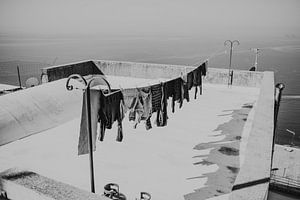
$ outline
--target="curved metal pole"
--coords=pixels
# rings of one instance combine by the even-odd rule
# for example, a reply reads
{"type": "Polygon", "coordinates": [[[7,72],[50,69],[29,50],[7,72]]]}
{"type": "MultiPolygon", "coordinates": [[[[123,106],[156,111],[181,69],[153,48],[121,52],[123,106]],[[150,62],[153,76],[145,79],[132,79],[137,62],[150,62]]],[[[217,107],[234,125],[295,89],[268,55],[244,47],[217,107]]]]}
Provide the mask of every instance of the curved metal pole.
{"type": "Polygon", "coordinates": [[[86,79],[81,76],[82,75],[76,74],[72,74],[74,75],[70,75],[67,80],[66,85],[66,89],[70,91],[74,89],[73,85],[70,85],[70,80],[72,79],[76,79],[74,80],[78,79],[81,79],[83,81],[85,88],[82,89],[85,89],[87,85],[87,83],[86,79]]]}
{"type": "Polygon", "coordinates": [[[109,92],[111,92],[111,88],[110,85],[106,79],[102,76],[97,76],[99,77],[94,77],[90,80],[88,82],[86,88],[86,102],[87,108],[86,106],[87,111],[88,121],[88,125],[89,143],[89,149],[90,167],[91,186],[91,192],[94,193],[95,193],[95,189],[94,172],[93,153],[93,146],[92,133],[91,114],[90,92],[90,88],[97,85],[103,84],[103,83],[107,85],[109,90],[109,92]]]}
{"type": "Polygon", "coordinates": [[[92,78],[92,79],[87,82],[87,88],[89,88],[99,85],[103,85],[103,84],[107,85],[109,92],[110,94],[111,90],[111,87],[109,83],[106,79],[105,76],[98,75],[100,76],[96,76],[92,78]]]}
{"type": "Polygon", "coordinates": [[[234,41],[228,40],[227,39],[224,43],[224,47],[225,46],[229,43],[230,43],[230,53],[229,68],[229,72],[228,81],[228,85],[232,84],[232,78],[233,74],[231,70],[232,59],[232,55],[233,45],[236,43],[238,45],[240,44],[238,40],[232,40],[234,41]],[[231,80],[230,78],[231,76],[231,80]]]}
{"type": "Polygon", "coordinates": [[[95,187],[94,172],[93,153],[93,146],[92,135],[91,116],[91,112],[90,93],[90,88],[94,86],[104,84],[108,86],[109,93],[111,92],[111,88],[110,85],[104,76],[99,76],[93,77],[87,82],[85,78],[78,74],[74,74],[69,76],[67,80],[66,85],[67,90],[71,90],[70,91],[74,89],[74,85],[70,85],[70,80],[73,79],[81,79],[85,87],[83,88],[86,92],[85,91],[86,105],[87,116],[88,130],[88,135],[89,141],[88,139],[89,150],[90,172],[91,188],[91,192],[95,194],[95,187]]]}

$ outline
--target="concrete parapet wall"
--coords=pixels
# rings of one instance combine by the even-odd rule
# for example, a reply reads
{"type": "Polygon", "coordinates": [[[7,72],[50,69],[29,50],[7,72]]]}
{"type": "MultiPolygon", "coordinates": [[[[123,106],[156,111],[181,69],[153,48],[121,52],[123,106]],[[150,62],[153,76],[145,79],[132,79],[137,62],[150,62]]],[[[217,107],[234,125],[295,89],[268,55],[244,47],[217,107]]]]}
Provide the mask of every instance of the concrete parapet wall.
{"type": "Polygon", "coordinates": [[[6,192],[7,198],[11,200],[53,200],[57,199],[72,200],[110,200],[107,197],[92,193],[61,182],[56,181],[52,179],[45,177],[33,172],[23,170],[15,169],[10,169],[5,171],[0,174],[0,189],[6,192]]]}
{"type": "Polygon", "coordinates": [[[42,69],[42,81],[45,82],[49,82],[57,80],[64,78],[66,78],[71,75],[74,74],[79,74],[83,76],[91,74],[103,74],[99,69],[94,63],[93,61],[83,61],[79,62],[73,63],[63,65],[47,67],[42,69]],[[43,77],[44,74],[47,77],[43,77]],[[48,79],[44,81],[43,79],[48,79]]]}
{"type": "MultiPolygon", "coordinates": [[[[111,61],[97,60],[99,61],[94,61],[95,63],[103,73],[108,75],[123,76],[135,77],[140,78],[172,78],[180,76],[180,74],[192,71],[195,67],[191,66],[177,65],[167,65],[159,64],[141,63],[125,62],[111,61]]],[[[257,72],[241,70],[234,70],[233,81],[233,85],[239,86],[252,87],[260,87],[261,81],[263,76],[263,72],[257,72]]],[[[204,78],[204,82],[215,84],[228,84],[228,69],[208,68],[208,72],[206,77],[204,78]]]]}
{"type": "MultiPolygon", "coordinates": [[[[241,70],[233,70],[233,78],[232,85],[238,86],[251,87],[260,87],[262,80],[263,76],[263,72],[257,72],[241,70]]],[[[228,73],[229,75],[228,69],[214,68],[209,68],[206,77],[204,78],[204,82],[215,84],[228,84],[228,73]]]]}
{"type": "MultiPolygon", "coordinates": [[[[154,79],[160,78],[169,79],[179,77],[183,73],[187,73],[191,71],[196,68],[193,66],[160,64],[117,61],[97,60],[91,61],[84,61],[76,63],[63,65],[44,68],[41,73],[48,75],[48,81],[53,81],[58,79],[65,78],[72,74],[79,74],[83,76],[90,74],[101,74],[117,76],[123,76],[139,78],[154,79]]],[[[241,70],[234,70],[233,75],[233,85],[237,86],[254,87],[260,87],[263,75],[263,72],[257,72],[241,70]]],[[[204,82],[215,84],[228,84],[228,69],[208,68],[208,72],[206,77],[204,78],[204,82]]]]}
{"type": "Polygon", "coordinates": [[[19,91],[1,96],[0,101],[0,146],[5,144],[54,127],[71,120],[80,115],[81,111],[82,93],[80,90],[68,91],[65,86],[66,79],[63,79],[56,81],[19,91]]]}
{"type": "Polygon", "coordinates": [[[124,76],[140,78],[152,79],[163,78],[174,78],[180,76],[181,73],[192,71],[195,67],[186,66],[180,65],[156,64],[148,63],[144,63],[113,61],[98,60],[93,62],[95,62],[95,63],[99,68],[105,75],[124,76]]]}
{"type": "Polygon", "coordinates": [[[232,200],[260,200],[267,199],[267,193],[269,184],[271,165],[273,135],[274,123],[274,72],[264,72],[264,74],[261,85],[260,94],[255,108],[255,112],[251,130],[249,136],[247,143],[244,162],[243,162],[234,184],[234,188],[229,199],[232,200]]]}

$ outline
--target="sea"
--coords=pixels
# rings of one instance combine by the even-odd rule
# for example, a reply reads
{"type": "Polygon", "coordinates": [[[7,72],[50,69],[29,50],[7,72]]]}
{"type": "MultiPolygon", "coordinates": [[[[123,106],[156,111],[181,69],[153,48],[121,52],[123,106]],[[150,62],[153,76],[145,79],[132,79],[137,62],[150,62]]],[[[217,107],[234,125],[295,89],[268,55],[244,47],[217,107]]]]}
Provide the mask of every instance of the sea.
{"type": "MultiPolygon", "coordinates": [[[[219,38],[196,36],[124,36],[112,35],[85,37],[27,36],[14,36],[6,34],[0,34],[0,83],[18,85],[17,66],[19,67],[21,78],[21,85],[26,87],[26,80],[31,77],[35,77],[40,80],[40,69],[47,66],[62,64],[90,59],[118,60],[123,61],[192,65],[196,66],[207,59],[209,60],[209,67],[224,68],[228,68],[229,64],[229,46],[224,46],[224,41],[229,38],[219,38]]],[[[280,105],[277,128],[276,143],[279,144],[293,146],[300,148],[300,38],[293,36],[286,35],[281,37],[247,38],[232,38],[232,40],[239,39],[240,45],[234,45],[232,60],[232,68],[237,69],[248,70],[254,66],[255,58],[255,53],[253,48],[259,48],[257,71],[273,71],[275,74],[275,83],[283,83],[285,87],[280,105]]]]}

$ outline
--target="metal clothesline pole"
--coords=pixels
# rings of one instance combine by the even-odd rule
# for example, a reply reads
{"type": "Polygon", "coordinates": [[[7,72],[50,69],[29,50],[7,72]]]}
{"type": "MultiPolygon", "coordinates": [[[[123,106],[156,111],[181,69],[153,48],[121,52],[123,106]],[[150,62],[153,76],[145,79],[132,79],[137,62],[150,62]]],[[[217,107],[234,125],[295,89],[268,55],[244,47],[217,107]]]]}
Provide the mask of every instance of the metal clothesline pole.
{"type": "Polygon", "coordinates": [[[94,193],[95,193],[95,189],[94,172],[93,154],[93,146],[92,135],[91,118],[91,113],[90,96],[90,89],[88,86],[86,89],[85,99],[86,97],[86,103],[88,127],[88,133],[89,143],[88,141],[89,147],[89,154],[90,166],[90,170],[91,188],[91,192],[94,193]]]}
{"type": "Polygon", "coordinates": [[[94,171],[93,152],[93,146],[92,133],[91,118],[91,114],[90,95],[90,88],[97,85],[106,84],[108,87],[109,93],[111,92],[111,88],[110,85],[104,76],[100,76],[94,77],[87,82],[81,75],[77,74],[69,75],[66,85],[67,90],[72,90],[75,88],[71,85],[69,85],[70,80],[73,79],[81,79],[84,85],[83,91],[84,90],[85,91],[86,105],[87,114],[88,132],[88,136],[89,154],[90,172],[91,192],[95,194],[95,186],[94,171]]]}
{"type": "Polygon", "coordinates": [[[254,65],[255,71],[258,71],[258,60],[259,54],[261,50],[260,48],[252,48],[249,50],[253,50],[255,53],[255,61],[254,65]]]}
{"type": "Polygon", "coordinates": [[[227,40],[224,42],[224,45],[225,47],[228,43],[229,41],[230,45],[230,54],[229,67],[228,82],[228,86],[231,85],[232,85],[233,71],[231,70],[232,60],[232,55],[233,45],[236,43],[238,45],[240,44],[238,40],[230,41],[232,40],[227,40]]]}

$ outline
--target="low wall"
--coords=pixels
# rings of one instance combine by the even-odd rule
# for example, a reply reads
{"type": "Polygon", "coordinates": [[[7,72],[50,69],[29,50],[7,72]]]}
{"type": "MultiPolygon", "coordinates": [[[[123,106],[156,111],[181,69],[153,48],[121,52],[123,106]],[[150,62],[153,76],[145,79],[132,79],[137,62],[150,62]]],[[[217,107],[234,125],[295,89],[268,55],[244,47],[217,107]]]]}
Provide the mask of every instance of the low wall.
{"type": "MultiPolygon", "coordinates": [[[[233,78],[232,85],[236,86],[253,87],[260,87],[262,80],[263,76],[263,72],[259,72],[240,70],[233,70],[233,78]]],[[[223,84],[227,85],[228,83],[229,72],[228,69],[216,68],[209,68],[206,77],[204,78],[204,82],[215,84],[223,84]]]]}
{"type": "MultiPolygon", "coordinates": [[[[178,77],[183,73],[187,73],[196,68],[192,66],[160,64],[117,61],[97,60],[91,61],[84,61],[76,63],[50,67],[44,68],[41,73],[48,75],[48,82],[55,80],[68,77],[69,75],[77,73],[83,76],[90,74],[101,74],[117,76],[123,76],[139,78],[154,79],[161,78],[170,79],[178,77]]],[[[233,80],[232,84],[236,86],[255,87],[260,87],[263,75],[263,72],[257,72],[241,70],[233,70],[233,80]]],[[[208,83],[217,84],[228,84],[228,70],[219,68],[209,68],[206,76],[203,81],[208,83]]]]}
{"type": "MultiPolygon", "coordinates": [[[[174,78],[180,76],[181,73],[189,72],[196,68],[192,66],[159,64],[141,63],[114,61],[96,60],[95,63],[103,73],[108,75],[123,76],[135,77],[140,78],[174,78]]],[[[241,70],[234,70],[233,77],[233,85],[239,86],[252,87],[260,87],[261,81],[263,76],[263,72],[257,72],[241,70]]],[[[204,82],[216,84],[228,84],[228,69],[208,68],[207,76],[204,78],[204,82]]]]}
{"type": "Polygon", "coordinates": [[[81,200],[85,199],[92,200],[110,200],[107,197],[96,194],[89,192],[83,190],[67,184],[60,182],[54,180],[40,175],[36,173],[30,171],[15,169],[10,169],[5,171],[0,174],[0,189],[6,192],[7,198],[11,200],[53,200],[57,199],[72,200],[81,200]]]}
{"type": "Polygon", "coordinates": [[[49,82],[65,78],[73,74],[79,74],[83,76],[91,74],[103,74],[99,69],[94,63],[93,61],[83,61],[79,62],[73,63],[63,65],[47,67],[42,69],[42,74],[41,76],[42,82],[49,82]]]}
{"type": "Polygon", "coordinates": [[[80,116],[81,111],[82,91],[80,90],[67,91],[66,86],[66,79],[63,79],[56,81],[19,91],[11,93],[1,96],[0,101],[0,146],[5,144],[54,127],[80,116]]]}
{"type": "Polygon", "coordinates": [[[274,123],[274,72],[264,72],[264,74],[261,85],[260,94],[255,109],[254,117],[246,148],[245,159],[241,167],[238,175],[235,181],[232,192],[229,199],[232,200],[247,200],[251,199],[260,200],[266,200],[267,198],[270,176],[272,149],[273,135],[274,123]]]}
{"type": "Polygon", "coordinates": [[[180,65],[156,64],[148,63],[124,62],[122,61],[114,61],[98,60],[93,62],[95,62],[95,63],[102,72],[106,75],[122,76],[151,79],[164,78],[165,78],[169,79],[179,77],[181,73],[193,71],[192,70],[196,68],[188,66],[180,65]]]}

